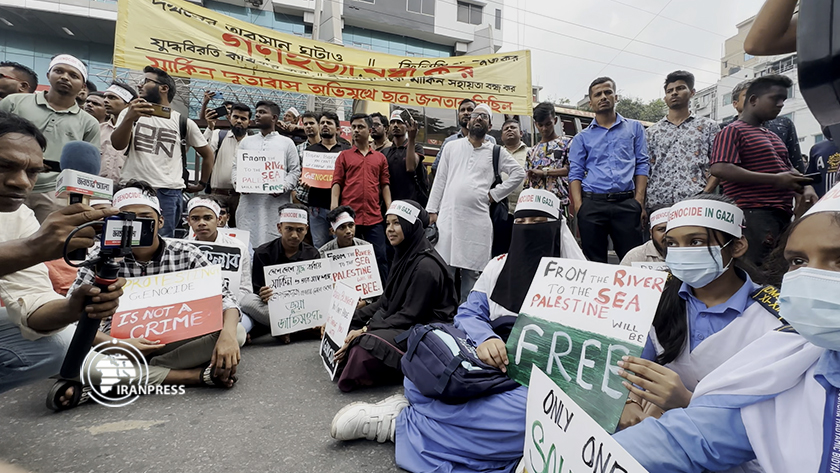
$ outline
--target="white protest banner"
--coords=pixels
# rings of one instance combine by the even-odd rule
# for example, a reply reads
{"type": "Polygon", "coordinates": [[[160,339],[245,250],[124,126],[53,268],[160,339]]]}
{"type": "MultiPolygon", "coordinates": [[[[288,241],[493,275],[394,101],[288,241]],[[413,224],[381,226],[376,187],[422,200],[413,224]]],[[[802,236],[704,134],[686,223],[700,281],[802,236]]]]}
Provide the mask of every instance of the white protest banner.
{"type": "Polygon", "coordinates": [[[336,159],[339,153],[328,153],[308,151],[303,152],[301,181],[312,187],[326,189],[331,188],[336,159]]]}
{"type": "Polygon", "coordinates": [[[669,272],[670,270],[669,266],[663,262],[632,262],[632,267],[634,267],[651,270],[669,272]]]}
{"type": "Polygon", "coordinates": [[[534,367],[531,372],[527,402],[525,447],[523,454],[525,462],[525,470],[530,473],[549,472],[600,472],[623,473],[648,473],[645,469],[625,450],[591,417],[568,395],[538,368],[534,367]]]}
{"type": "Polygon", "coordinates": [[[273,295],[268,304],[272,335],[277,336],[323,325],[329,310],[333,288],[331,265],[327,258],[264,267],[266,285],[273,289],[273,295]]]}
{"type": "Polygon", "coordinates": [[[326,321],[325,333],[319,351],[325,367],[330,375],[331,379],[335,379],[338,365],[333,361],[335,352],[343,346],[345,338],[349,332],[350,326],[359,298],[358,294],[353,288],[342,283],[337,283],[334,288],[329,309],[329,314],[326,321]]]}
{"type": "Polygon", "coordinates": [[[355,289],[362,299],[370,298],[381,295],[384,291],[372,244],[366,244],[325,252],[327,258],[332,261],[333,279],[336,283],[341,282],[355,289]]]}
{"type": "Polygon", "coordinates": [[[623,386],[617,363],[624,356],[640,356],[646,340],[667,276],[661,272],[638,268],[559,258],[542,258],[507,343],[509,361],[508,374],[524,386],[529,382],[532,363],[539,366],[568,394],[586,410],[606,431],[613,432],[618,423],[628,392],[623,386]]]}
{"type": "Polygon", "coordinates": [[[223,325],[222,304],[222,272],[219,264],[183,271],[132,278],[127,278],[116,314],[113,317],[110,336],[121,339],[140,338],[168,343],[192,338],[221,330],[223,325]]]}
{"type": "Polygon", "coordinates": [[[254,151],[238,149],[236,155],[236,191],[241,193],[272,194],[277,194],[285,192],[285,155],[276,150],[254,151]]]}
{"type": "Polygon", "coordinates": [[[189,243],[199,249],[210,260],[211,264],[220,265],[222,270],[222,286],[233,294],[239,294],[242,274],[242,253],[240,248],[216,243],[205,242],[194,240],[179,240],[185,243],[189,243]]]}

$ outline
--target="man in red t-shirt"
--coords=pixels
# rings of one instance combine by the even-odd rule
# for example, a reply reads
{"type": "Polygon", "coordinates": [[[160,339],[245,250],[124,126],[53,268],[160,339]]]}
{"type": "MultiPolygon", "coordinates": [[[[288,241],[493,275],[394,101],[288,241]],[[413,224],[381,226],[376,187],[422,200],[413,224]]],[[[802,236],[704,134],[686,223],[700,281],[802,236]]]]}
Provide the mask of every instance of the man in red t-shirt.
{"type": "Polygon", "coordinates": [[[386,242],[380,200],[384,200],[386,208],[390,207],[391,197],[389,182],[389,169],[386,157],[381,153],[370,148],[369,141],[372,119],[366,114],[354,114],[351,119],[354,146],[348,150],[342,151],[337,158],[333,175],[331,209],[344,205],[351,207],[356,213],[356,237],[367,241],[373,245],[382,281],[387,279],[388,262],[386,256],[386,242]]]}
{"type": "Polygon", "coordinates": [[[747,91],[743,112],[737,120],[722,130],[715,141],[710,161],[712,174],[721,180],[724,194],[733,199],[745,213],[746,227],[744,234],[750,246],[745,258],[757,266],[761,266],[768,255],[776,246],[780,235],[789,225],[794,212],[793,205],[795,193],[803,194],[803,204],[810,205],[816,202],[817,198],[813,188],[808,185],[811,181],[792,167],[785,144],[772,132],[760,125],[779,116],[787,96],[787,89],[793,85],[791,79],[781,75],[768,75],[754,80],[747,91]]]}

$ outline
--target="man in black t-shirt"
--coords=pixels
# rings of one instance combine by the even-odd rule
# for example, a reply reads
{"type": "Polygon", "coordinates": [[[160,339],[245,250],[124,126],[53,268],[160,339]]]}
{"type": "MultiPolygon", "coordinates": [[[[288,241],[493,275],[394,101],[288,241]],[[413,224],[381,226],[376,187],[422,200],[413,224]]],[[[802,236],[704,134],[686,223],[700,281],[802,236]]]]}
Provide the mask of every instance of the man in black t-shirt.
{"type": "Polygon", "coordinates": [[[820,182],[813,184],[814,190],[820,198],[837,183],[840,176],[840,151],[832,138],[828,127],[823,129],[823,133],[826,139],[814,145],[810,150],[810,156],[807,174],[811,174],[819,172],[821,176],[820,182]]]}
{"type": "Polygon", "coordinates": [[[403,120],[400,110],[393,110],[390,119],[390,130],[393,137],[391,146],[384,148],[382,152],[386,156],[389,167],[391,195],[392,200],[413,200],[425,206],[428,201],[428,179],[424,165],[424,151],[422,145],[415,143],[418,128],[414,119],[407,123],[403,120]]]}

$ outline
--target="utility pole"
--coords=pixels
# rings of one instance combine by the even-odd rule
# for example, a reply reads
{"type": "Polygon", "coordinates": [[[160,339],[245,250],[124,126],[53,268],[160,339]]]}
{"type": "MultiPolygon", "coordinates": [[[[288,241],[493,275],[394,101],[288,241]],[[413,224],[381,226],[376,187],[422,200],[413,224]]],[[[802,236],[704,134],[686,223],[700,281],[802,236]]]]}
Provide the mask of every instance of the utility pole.
{"type": "MultiPolygon", "coordinates": [[[[315,41],[320,41],[320,34],[321,18],[323,7],[323,0],[315,0],[314,13],[312,32],[312,39],[315,41]]],[[[315,96],[310,94],[307,96],[307,111],[315,111],[315,96]]]]}

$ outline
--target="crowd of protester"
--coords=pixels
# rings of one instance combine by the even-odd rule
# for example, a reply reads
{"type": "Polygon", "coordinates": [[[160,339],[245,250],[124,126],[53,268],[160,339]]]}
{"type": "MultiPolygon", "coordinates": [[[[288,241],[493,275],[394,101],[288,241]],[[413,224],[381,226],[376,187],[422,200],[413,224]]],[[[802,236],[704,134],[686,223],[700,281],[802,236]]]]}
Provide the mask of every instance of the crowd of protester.
{"type": "MultiPolygon", "coordinates": [[[[550,256],[602,262],[665,264],[670,272],[642,355],[618,362],[630,393],[616,439],[651,471],[758,470],[771,463],[790,466],[777,471],[818,471],[824,412],[833,419],[838,389],[838,243],[840,235],[840,199],[837,195],[838,152],[830,134],[803,159],[793,123],[778,117],[792,83],[786,76],[767,75],[739,84],[732,93],[738,116],[728,124],[693,115],[694,75],[682,70],[667,75],[662,86],[668,113],[649,128],[616,112],[617,83],[607,76],[594,79],[588,89],[594,120],[575,137],[559,136],[554,105],[540,102],[532,112],[539,139],[531,148],[522,141],[523,126],[514,116],[496,124],[489,106],[464,98],[456,112],[460,129],[444,141],[433,161],[417,138],[418,124],[406,110],[350,116],[351,141],[339,137],[340,119],[334,111],[301,111],[265,100],[250,105],[229,101],[208,90],[200,109],[206,130],[173,109],[166,119],[155,106],[171,107],[177,85],[165,71],[149,66],[137,87],[116,80],[102,93],[89,82],[85,65],[70,55],[57,55],[46,72],[50,89],[36,93],[38,74],[16,63],[0,63],[0,345],[0,392],[57,374],[80,313],[103,320],[94,344],[107,341],[125,279],[209,266],[208,258],[186,239],[237,247],[242,255],[240,287],[222,287],[223,329],[168,345],[144,338],[127,339],[149,360],[149,384],[234,387],[244,344],[270,331],[269,300],[275,295],[262,270],[267,266],[325,258],[328,251],[371,244],[384,288],[382,296],[359,300],[346,340],[336,353],[337,387],[344,392],[374,385],[404,383],[404,392],[374,404],[352,403],[335,414],[330,434],[338,440],[366,439],[395,442],[398,466],[413,472],[514,471],[523,456],[527,388],[520,386],[454,404],[429,397],[400,371],[407,331],[417,324],[444,323],[462,331],[482,362],[505,373],[508,362],[505,343],[542,257],[550,256]],[[79,225],[124,211],[154,221],[153,245],[137,248],[120,261],[117,283],[97,289],[91,268],[73,269],[63,292],[57,280],[69,270],[59,264],[69,232],[79,225]],[[53,196],[62,146],[73,141],[87,141],[101,150],[101,175],[120,185],[110,201],[68,205],[53,196]],[[264,194],[236,192],[238,151],[273,152],[285,161],[283,192],[264,194]],[[304,152],[338,153],[330,188],[309,187],[300,176],[304,152]],[[701,218],[680,210],[691,207],[727,212],[727,221],[701,218]],[[780,309],[757,296],[781,282],[780,309]],[[188,146],[200,157],[194,178],[185,167],[188,146]],[[248,231],[249,242],[228,236],[231,228],[248,231]],[[779,445],[803,445],[799,452],[782,454],[779,445]],[[501,127],[501,145],[488,134],[493,126],[501,127]],[[779,428],[789,419],[801,420],[790,429],[779,428]],[[820,173],[819,183],[801,172],[820,173]]],[[[47,395],[52,410],[69,410],[87,401],[90,388],[76,379],[59,379],[47,395]]],[[[90,258],[100,251],[91,228],[73,236],[68,249],[90,248],[90,258]]],[[[317,329],[278,337],[282,343],[324,334],[317,329]]]]}

